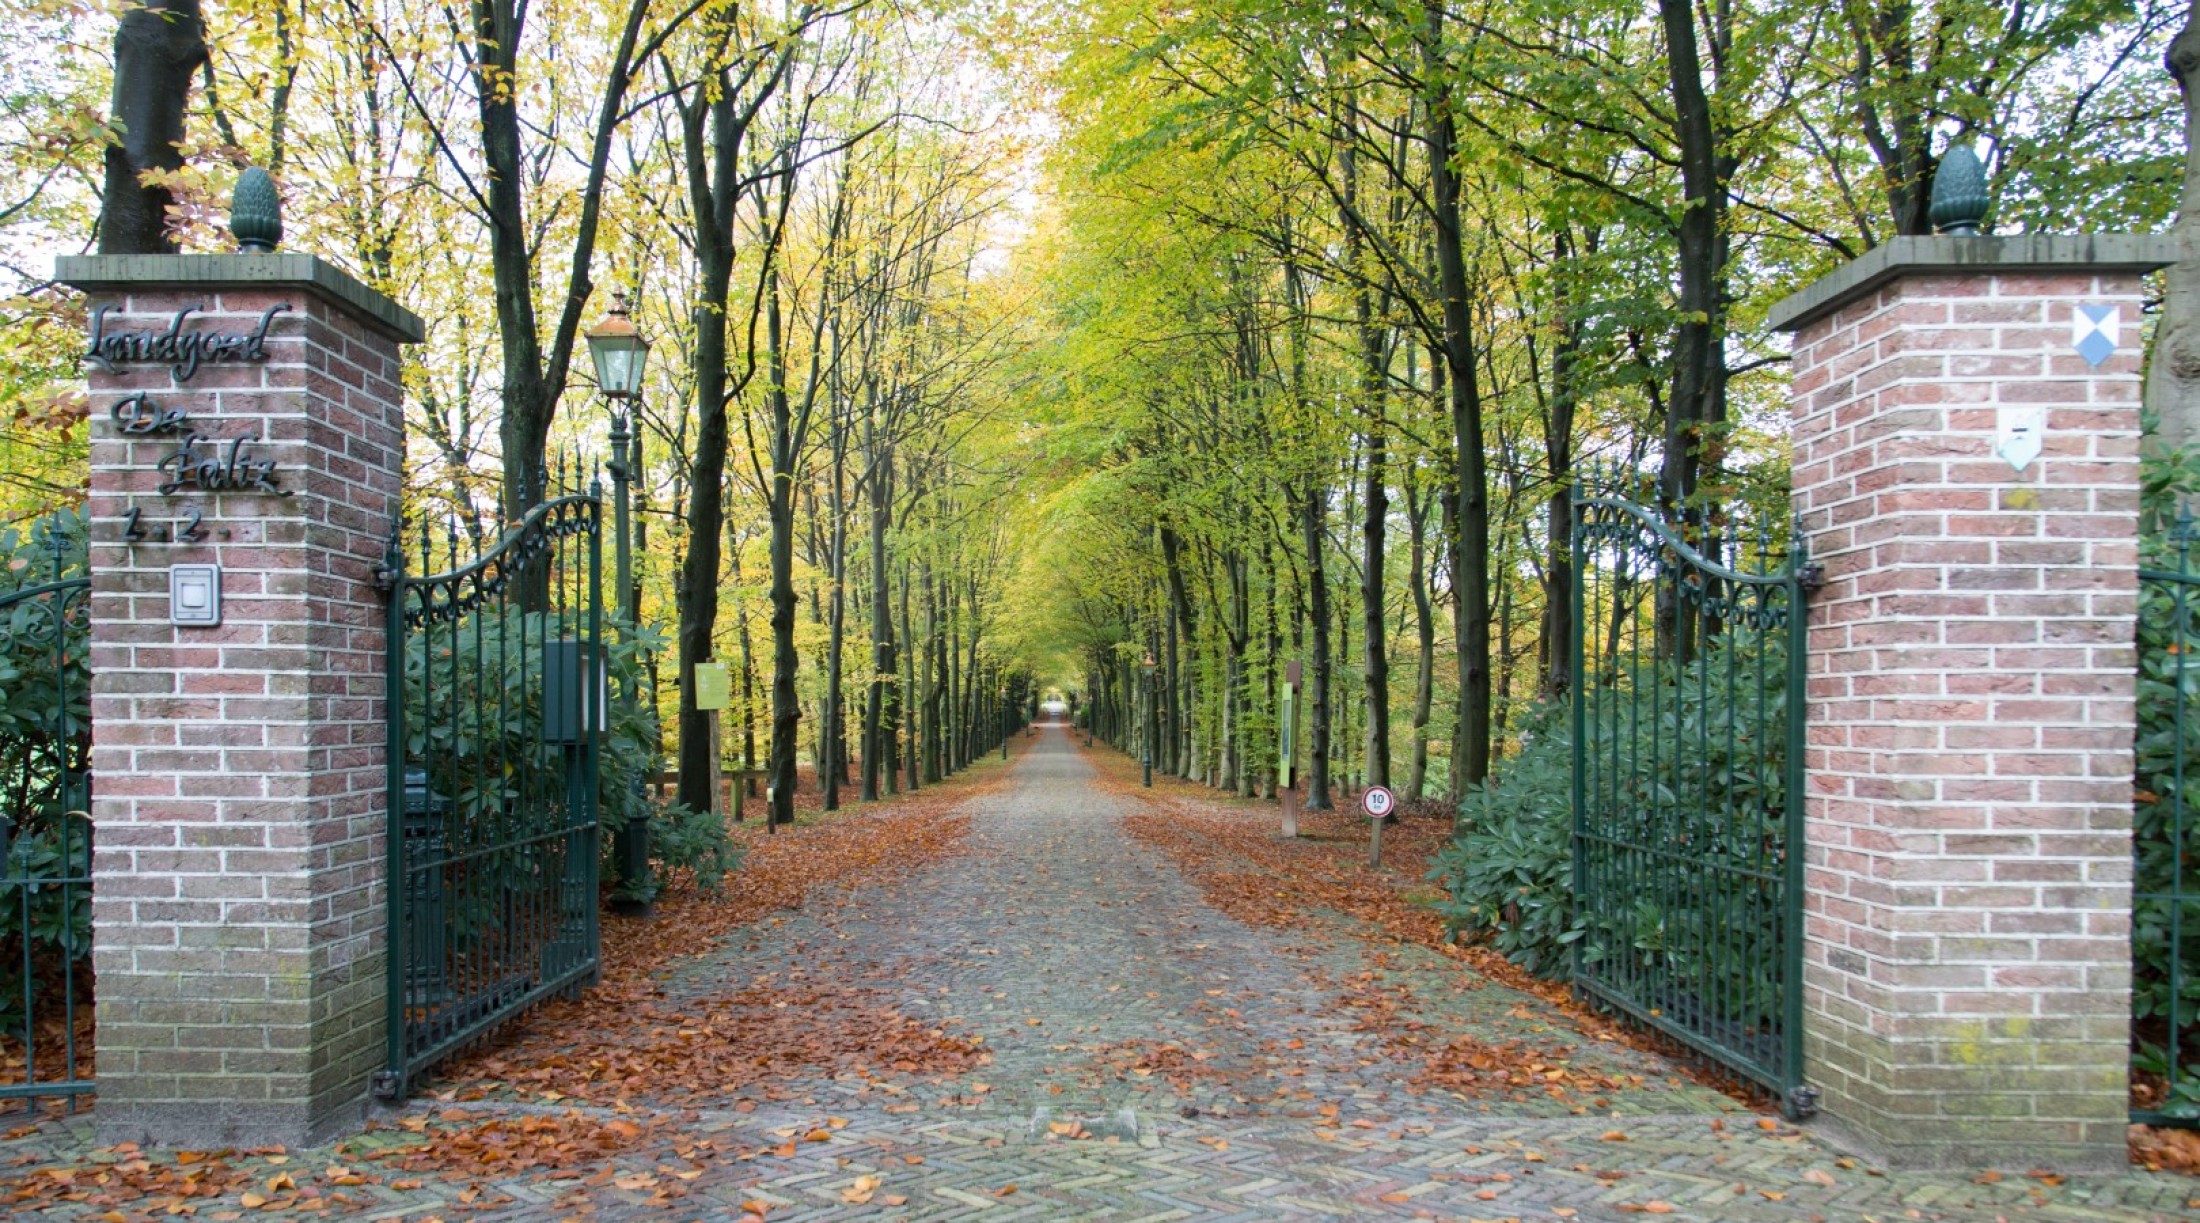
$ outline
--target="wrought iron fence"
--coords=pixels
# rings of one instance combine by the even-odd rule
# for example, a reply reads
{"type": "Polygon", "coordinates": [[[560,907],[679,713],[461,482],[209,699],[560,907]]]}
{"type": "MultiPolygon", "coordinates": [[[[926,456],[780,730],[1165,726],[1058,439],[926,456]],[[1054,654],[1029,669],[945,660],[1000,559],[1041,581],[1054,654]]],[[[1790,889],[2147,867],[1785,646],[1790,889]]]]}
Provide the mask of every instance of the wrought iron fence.
{"type": "Polygon", "coordinates": [[[1684,535],[1654,510],[1622,495],[1577,489],[1574,500],[1573,885],[1584,934],[1574,945],[1573,981],[1580,993],[1772,1091],[1793,1116],[1811,1112],[1815,1096],[1801,1081],[1802,717],[1806,568],[1799,551],[1778,551],[1774,531],[1755,529],[1739,509],[1704,517],[1684,535]]]}
{"type": "Polygon", "coordinates": [[[2200,1125],[2200,817],[2200,759],[2200,718],[2191,707],[2200,673],[2191,660],[2200,643],[2200,576],[2192,570],[2193,521],[2188,515],[2167,532],[2143,541],[2138,617],[2134,808],[2133,983],[2133,1120],[2154,1124],[2200,1125]]]}
{"type": "Polygon", "coordinates": [[[0,827],[0,1100],[9,1108],[37,1108],[42,1100],[76,1101],[92,1092],[90,735],[88,646],[89,591],[82,518],[66,510],[41,519],[31,531],[0,531],[0,560],[16,585],[0,595],[0,827]]]}
{"type": "Polygon", "coordinates": [[[388,586],[390,763],[389,904],[389,1046],[377,1094],[399,1098],[434,1064],[554,993],[589,984],[598,973],[598,754],[608,700],[600,602],[601,505],[596,490],[549,499],[469,563],[461,564],[458,527],[423,530],[411,558],[424,576],[411,576],[395,543],[384,575],[388,586]]]}

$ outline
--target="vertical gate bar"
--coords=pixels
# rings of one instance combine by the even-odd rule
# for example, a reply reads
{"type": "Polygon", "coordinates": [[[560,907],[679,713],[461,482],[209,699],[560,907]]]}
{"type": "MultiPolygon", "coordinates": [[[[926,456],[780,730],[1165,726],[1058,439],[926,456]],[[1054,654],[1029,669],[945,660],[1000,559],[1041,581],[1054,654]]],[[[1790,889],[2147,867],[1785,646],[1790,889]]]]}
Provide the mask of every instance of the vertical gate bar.
{"type": "MultiPolygon", "coordinates": [[[[1625,851],[1634,881],[1648,893],[1659,912],[1668,909],[1662,880],[1643,851],[1644,844],[1654,843],[1662,814],[1656,786],[1642,784],[1646,770],[1656,770],[1663,739],[1659,733],[1664,691],[1663,661],[1657,656],[1659,626],[1657,605],[1665,579],[1655,539],[1646,558],[1651,565],[1651,639],[1649,701],[1650,717],[1646,730],[1640,714],[1641,684],[1633,685],[1637,698],[1630,739],[1631,767],[1628,775],[1638,791],[1633,804],[1640,810],[1625,851]]],[[[1628,995],[1638,1003],[1653,1006],[1658,984],[1656,968],[1648,956],[1629,956],[1622,962],[1627,965],[1628,995]]],[[[1642,621],[1636,620],[1629,656],[1642,658],[1642,621]]],[[[1645,544],[1639,526],[1635,534],[1637,548],[1645,544]]]]}
{"type": "MultiPolygon", "coordinates": [[[[530,705],[522,695],[520,712],[521,738],[519,749],[533,764],[521,770],[521,791],[513,817],[531,827],[541,806],[540,774],[547,763],[546,722],[549,677],[543,662],[549,636],[547,623],[537,624],[522,595],[518,615],[521,682],[515,689],[522,694],[539,692],[541,696],[530,705]],[[531,643],[531,635],[542,639],[531,643]]],[[[540,557],[522,561],[517,577],[520,590],[532,590],[537,582],[540,557]]],[[[531,892],[527,896],[527,915],[530,921],[539,920],[539,896],[531,892]]],[[[550,592],[547,568],[540,572],[546,618],[550,592]]],[[[523,519],[522,532],[547,528],[547,518],[533,527],[523,519]]]]}
{"type": "MultiPolygon", "coordinates": [[[[1626,599],[1630,594],[1628,571],[1635,560],[1635,548],[1615,532],[1608,532],[1598,541],[1608,548],[1613,569],[1603,575],[1607,599],[1613,607],[1613,625],[1608,632],[1610,647],[1604,661],[1604,680],[1597,690],[1597,701],[1608,710],[1604,772],[1604,791],[1591,815],[1604,817],[1606,825],[1614,824],[1619,808],[1619,786],[1624,776],[1619,769],[1619,757],[1626,741],[1626,712],[1630,695],[1619,688],[1619,644],[1628,630],[1626,599]]],[[[1591,849],[1595,855],[1595,874],[1588,883],[1595,898],[1594,909],[1598,935],[1607,943],[1614,938],[1609,896],[1627,862],[1610,840],[1598,840],[1591,849]]],[[[1616,962],[1607,945],[1592,973],[1608,985],[1616,962]]]]}
{"type": "MultiPolygon", "coordinates": [[[[2174,593],[2171,639],[2175,660],[2175,681],[2172,698],[2174,783],[2170,812],[2171,835],[2170,850],[2171,878],[2168,905],[2168,1029],[2165,1042],[2165,1092],[2174,1090],[2181,1074],[2183,1047],[2181,1007],[2185,971],[2183,937],[2185,894],[2183,871],[2186,852],[2184,820],[2185,760],[2188,750],[2186,723],[2186,678],[2190,632],[2189,585],[2182,580],[2170,583],[2174,593]]],[[[2190,530],[2178,530],[2177,573],[2181,579],[2190,576],[2190,530]]]]}
{"type": "Polygon", "coordinates": [[[1638,967],[1642,984],[1637,999],[1661,1015],[1673,1014],[1672,930],[1674,913],[1678,910],[1678,882],[1658,851],[1670,847],[1676,826],[1681,822],[1684,785],[1660,783],[1667,777],[1677,783],[1679,698],[1684,683],[1678,659],[1687,620],[1672,566],[1659,548],[1657,585],[1673,603],[1672,653],[1661,657],[1659,633],[1666,627],[1654,617],[1651,630],[1651,654],[1656,681],[1650,691],[1651,717],[1647,727],[1646,760],[1637,773],[1646,794],[1648,815],[1631,850],[1654,898],[1661,924],[1657,938],[1659,952],[1640,957],[1638,967]]]}
{"type": "MultiPolygon", "coordinates": [[[[1586,732],[1588,697],[1593,678],[1584,667],[1586,631],[1583,627],[1585,604],[1593,606],[1584,591],[1595,579],[1586,559],[1582,490],[1578,475],[1572,485],[1570,548],[1575,579],[1571,584],[1572,621],[1576,629],[1569,645],[1573,682],[1571,709],[1573,772],[1571,783],[1573,822],[1571,877],[1577,906],[1589,909],[1587,882],[1588,843],[1584,840],[1587,789],[1586,768],[1592,749],[1586,732]]],[[[1570,953],[1571,975],[1577,983],[1584,972],[1586,939],[1576,939],[1570,953]]]]}
{"type": "Polygon", "coordinates": [[[587,643],[581,632],[580,565],[572,554],[584,544],[568,535],[561,535],[559,548],[554,553],[560,596],[558,603],[559,637],[572,643],[574,665],[569,669],[569,697],[564,707],[575,720],[570,740],[561,750],[565,768],[562,810],[554,840],[547,844],[555,850],[555,914],[549,933],[551,957],[558,972],[567,971],[578,958],[568,948],[582,922],[574,896],[577,890],[579,822],[585,812],[582,790],[585,775],[587,643]]]}
{"type": "MultiPolygon", "coordinates": [[[[1612,607],[1611,647],[1599,693],[1599,700],[1610,712],[1603,794],[1590,813],[1597,821],[1596,832],[1614,831],[1621,802],[1622,756],[1626,739],[1625,720],[1631,695],[1619,687],[1617,662],[1623,633],[1627,630],[1622,603],[1628,596],[1627,573],[1633,559],[1632,545],[1611,531],[1598,538],[1616,568],[1606,574],[1604,581],[1612,607]]],[[[1600,934],[1609,945],[1613,931],[1608,899],[1626,863],[1611,839],[1591,842],[1594,870],[1589,886],[1597,899],[1594,908],[1600,934]]],[[[1607,945],[1591,970],[1591,976],[1608,986],[1617,961],[1607,945]]]]}
{"type": "MultiPolygon", "coordinates": [[[[591,967],[591,984],[600,976],[600,911],[595,899],[599,885],[600,855],[596,850],[602,836],[600,726],[607,724],[606,712],[598,706],[588,718],[586,772],[583,794],[590,807],[585,850],[582,854],[585,887],[583,891],[586,946],[591,967]]],[[[609,671],[602,634],[601,567],[602,539],[602,507],[600,478],[590,490],[594,500],[590,516],[588,572],[589,658],[589,698],[599,706],[608,696],[608,689],[595,681],[598,668],[609,671]]]]}
{"type": "MultiPolygon", "coordinates": [[[[22,938],[23,1028],[25,1051],[25,1084],[36,1082],[35,987],[32,940],[28,935],[32,927],[32,876],[21,875],[16,885],[21,912],[21,927],[26,935],[22,938]]],[[[23,825],[23,832],[29,835],[31,828],[27,819],[23,825]]]]}
{"type": "Polygon", "coordinates": [[[1782,1032],[1781,1066],[1782,1106],[1791,1116],[1802,1112],[1803,1020],[1802,970],[1805,862],[1807,844],[1805,786],[1807,652],[1809,627],[1804,569],[1808,563],[1807,541],[1799,529],[1794,534],[1782,585],[1788,631],[1786,681],[1784,787],[1786,794],[1782,846],[1783,883],[1780,895],[1783,943],[1777,963],[1781,974],[1782,1032]]]}
{"type": "MultiPolygon", "coordinates": [[[[525,582],[524,574],[514,575],[508,553],[503,551],[519,535],[509,535],[500,525],[497,549],[506,556],[499,574],[503,581],[494,594],[483,597],[483,615],[494,615],[494,625],[497,726],[509,728],[516,719],[524,736],[524,716],[514,718],[513,701],[523,699],[527,691],[522,674],[515,683],[512,671],[510,599],[513,581],[525,582]]],[[[527,776],[524,753],[530,750],[523,739],[516,749],[524,755],[514,760],[515,745],[508,733],[500,732],[496,737],[497,784],[493,793],[493,804],[502,823],[502,814],[523,798],[520,792],[524,783],[515,784],[513,778],[527,776]]],[[[524,650],[520,666],[524,669],[524,650]]]]}
{"type": "MultiPolygon", "coordinates": [[[[560,786],[555,822],[549,835],[541,841],[546,897],[550,907],[544,931],[544,955],[558,971],[564,968],[561,950],[568,933],[572,905],[574,825],[578,815],[581,744],[576,733],[560,743],[560,786]]],[[[554,600],[555,639],[562,645],[570,642],[574,664],[553,678],[566,690],[560,702],[568,718],[581,718],[582,643],[575,617],[576,597],[571,585],[572,567],[566,563],[573,543],[562,533],[550,555],[551,577],[557,596],[554,600]]]]}
{"type": "MultiPolygon", "coordinates": [[[[63,1053],[65,1058],[59,1077],[64,1082],[76,1079],[73,984],[76,956],[73,940],[74,858],[70,841],[72,826],[69,779],[70,708],[66,643],[69,591],[58,587],[47,597],[52,609],[55,688],[56,699],[54,733],[50,740],[57,787],[60,855],[59,866],[63,940],[61,950],[63,1053]]],[[[61,580],[63,539],[56,524],[49,524],[49,538],[53,548],[55,582],[61,580]]],[[[26,1083],[35,1082],[31,1043],[26,1041],[26,1083]]],[[[35,1013],[26,1006],[26,1017],[35,1029],[35,1013]]],[[[24,940],[29,941],[30,926],[24,925],[24,940]]],[[[34,1111],[37,1105],[35,1096],[27,1102],[34,1111]]],[[[90,797],[86,794],[87,816],[90,797]]]]}
{"type": "MultiPolygon", "coordinates": [[[[1710,851],[1713,856],[1715,877],[1709,894],[1705,932],[1715,1011],[1736,1027],[1736,1034],[1754,1051],[1755,1041],[1751,1041],[1750,992],[1742,987],[1736,966],[1748,962],[1740,943],[1747,928],[1733,921],[1737,863],[1732,852],[1734,831],[1746,814],[1746,799],[1738,803],[1730,787],[1709,829],[1710,851]]],[[[1731,592],[1732,600],[1722,618],[1719,637],[1724,666],[1719,706],[1723,723],[1722,762],[1730,777],[1737,774],[1735,709],[1740,699],[1739,647],[1749,644],[1742,602],[1751,588],[1737,585],[1731,592]]],[[[1737,546],[1733,555],[1737,572],[1746,564],[1737,546]]]]}
{"type": "Polygon", "coordinates": [[[1685,832],[1683,843],[1703,865],[1695,872],[1680,872],[1692,898],[1692,919],[1685,933],[1694,967],[1693,978],[1699,1006],[1711,1016],[1723,1017],[1712,972],[1714,947],[1709,924],[1710,900],[1723,868],[1716,856],[1716,838],[1709,835],[1713,825],[1710,757],[1712,706],[1710,702],[1712,631],[1712,578],[1705,576],[1702,605],[1689,617],[1696,626],[1694,660],[1699,707],[1696,713],[1698,752],[1695,766],[1696,815],[1685,832]]]}
{"type": "MultiPolygon", "coordinates": [[[[1615,533],[1603,532],[1595,539],[1613,566],[1601,580],[1614,617],[1610,634],[1611,646],[1596,697],[1608,720],[1601,791],[1588,812],[1594,822],[1591,833],[1611,831],[1620,807],[1621,754],[1625,737],[1622,720],[1626,710],[1626,695],[1617,685],[1617,661],[1624,624],[1621,603],[1627,596],[1626,573],[1632,561],[1632,548],[1615,533]]],[[[1587,851],[1592,855],[1592,873],[1588,885],[1596,901],[1590,906],[1598,936],[1609,945],[1612,925],[1607,902],[1624,862],[1609,839],[1590,840],[1587,851]]],[[[1600,945],[1598,959],[1589,970],[1589,977],[1608,987],[1615,963],[1608,945],[1600,945]]]]}
{"type": "MultiPolygon", "coordinates": [[[[497,712],[501,714],[506,695],[501,674],[488,672],[488,638],[492,634],[491,613],[500,609],[484,593],[484,576],[478,568],[469,582],[469,597],[474,607],[468,618],[472,620],[472,668],[475,691],[469,703],[473,713],[473,739],[477,767],[471,770],[477,811],[490,789],[492,773],[487,769],[491,738],[489,727],[496,724],[488,718],[490,700],[497,701],[497,712]],[[495,682],[487,682],[492,673],[495,682]]],[[[447,933],[444,946],[438,949],[438,960],[448,961],[447,933]]],[[[446,817],[445,845],[451,845],[452,834],[446,817]]],[[[471,549],[477,565],[481,559],[478,541],[471,549]]],[[[502,734],[495,736],[501,752],[502,734]]],[[[501,627],[501,616],[496,616],[496,624],[501,627]]]]}
{"type": "MultiPolygon", "coordinates": [[[[70,832],[76,823],[64,799],[62,806],[60,840],[62,853],[60,861],[63,941],[61,966],[63,1001],[62,1015],[64,1060],[60,1074],[62,1082],[71,1082],[77,1079],[76,1044],[74,1037],[74,979],[77,953],[72,936],[75,877],[74,856],[70,843],[70,832]]],[[[67,685],[64,674],[57,671],[57,693],[60,697],[65,722],[67,685]]],[[[87,824],[85,836],[88,862],[90,832],[87,824]]],[[[66,790],[66,761],[60,775],[66,790]]],[[[67,750],[63,739],[60,750],[67,750]]],[[[26,1076],[30,1076],[27,1057],[26,1076]]]]}
{"type": "Polygon", "coordinates": [[[406,749],[404,722],[405,604],[407,596],[401,518],[393,530],[384,558],[388,589],[384,620],[385,640],[386,833],[385,837],[386,973],[385,1073],[378,1091],[387,1098],[402,1098],[406,1088],[404,993],[411,966],[410,938],[406,925],[411,885],[403,850],[406,790],[404,784],[406,749]]]}
{"type": "MultiPolygon", "coordinates": [[[[1784,766],[1785,756],[1779,756],[1765,729],[1770,725],[1770,685],[1760,666],[1754,678],[1755,725],[1758,729],[1752,764],[1761,781],[1757,798],[1744,829],[1750,876],[1744,887],[1751,930],[1762,930],[1767,911],[1765,877],[1770,867],[1768,847],[1773,834],[1772,783],[1776,768],[1784,766]]],[[[1765,1046],[1773,1056],[1779,1056],[1787,1026],[1777,987],[1769,1000],[1760,1000],[1761,1021],[1777,1029],[1766,1034],[1765,1046]]],[[[1773,623],[1770,617],[1776,603],[1774,591],[1759,586],[1754,591],[1759,658],[1772,646],[1773,623]]],[[[1760,547],[1758,572],[1770,575],[1773,564],[1760,547]]],[[[1777,774],[1784,792],[1787,783],[1784,771],[1777,774]]],[[[1796,802],[1796,796],[1788,794],[1785,801],[1796,802]]],[[[1771,915],[1777,918],[1780,912],[1774,907],[1771,915]]],[[[1762,955],[1751,955],[1753,962],[1762,955]]]]}

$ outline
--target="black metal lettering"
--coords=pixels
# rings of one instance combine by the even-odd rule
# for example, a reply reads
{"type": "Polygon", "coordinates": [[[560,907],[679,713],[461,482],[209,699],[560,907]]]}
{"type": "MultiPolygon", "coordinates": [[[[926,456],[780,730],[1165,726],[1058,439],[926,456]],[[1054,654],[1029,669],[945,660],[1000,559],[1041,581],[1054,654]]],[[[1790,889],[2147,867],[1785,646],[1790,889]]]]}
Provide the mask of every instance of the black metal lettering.
{"type": "Polygon", "coordinates": [[[263,311],[252,331],[239,333],[183,332],[185,321],[204,306],[187,306],[178,310],[165,331],[109,332],[108,315],[113,307],[99,306],[92,315],[90,336],[82,359],[110,374],[120,364],[144,361],[168,362],[172,378],[179,383],[187,381],[206,363],[267,360],[265,342],[274,317],[293,309],[289,303],[277,303],[263,311]]]}
{"type": "Polygon", "coordinates": [[[256,327],[243,344],[239,359],[254,361],[263,361],[267,359],[264,344],[271,322],[277,314],[287,312],[292,308],[288,303],[281,303],[269,307],[262,315],[256,327]]]}
{"type": "Polygon", "coordinates": [[[158,470],[169,473],[168,477],[158,485],[156,491],[164,496],[171,495],[193,482],[194,477],[190,470],[193,446],[199,441],[199,434],[192,433],[185,436],[175,451],[164,457],[156,464],[158,470]]]}
{"type": "Polygon", "coordinates": [[[161,338],[160,347],[163,357],[171,362],[171,373],[177,382],[187,381],[198,369],[197,337],[194,333],[187,343],[180,330],[187,318],[197,307],[185,307],[177,311],[166,334],[161,338]]]}
{"type": "Polygon", "coordinates": [[[185,427],[190,417],[185,408],[162,408],[141,391],[117,401],[110,410],[110,418],[124,435],[143,436],[174,432],[185,427]]]}
{"type": "Polygon", "coordinates": [[[250,454],[244,447],[260,440],[255,436],[241,436],[230,440],[226,452],[218,450],[201,458],[194,450],[201,441],[219,446],[219,440],[191,432],[178,444],[177,449],[162,458],[156,467],[168,476],[155,489],[162,496],[171,496],[188,488],[209,492],[260,492],[287,497],[292,491],[282,488],[276,480],[277,461],[250,454]]]}

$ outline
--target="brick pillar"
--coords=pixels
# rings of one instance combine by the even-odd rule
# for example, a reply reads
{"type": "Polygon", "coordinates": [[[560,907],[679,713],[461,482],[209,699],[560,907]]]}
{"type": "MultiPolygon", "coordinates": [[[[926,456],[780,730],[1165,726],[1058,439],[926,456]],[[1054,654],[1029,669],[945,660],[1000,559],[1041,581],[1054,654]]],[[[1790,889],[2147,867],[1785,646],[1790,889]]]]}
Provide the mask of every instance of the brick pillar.
{"type": "Polygon", "coordinates": [[[98,1124],[102,1140],[199,1147],[317,1141],[357,1121],[382,1049],[385,967],[384,839],[386,808],[383,603],[372,582],[398,509],[403,441],[398,345],[422,338],[420,320],[311,255],[64,257],[56,276],[89,294],[96,354],[85,362],[91,396],[94,935],[98,1030],[98,1124]],[[172,624],[171,569],[219,565],[219,625],[172,624]]]}
{"type": "Polygon", "coordinates": [[[2124,1163],[2130,967],[2131,801],[2142,274],[2174,259],[2165,239],[2124,237],[1899,238],[1774,308],[1772,325],[1792,332],[1793,503],[1826,583],[1812,600],[1807,714],[1806,1071],[1832,1121],[1895,1163],[2021,1166],[2124,1163]],[[2119,346],[2081,355],[2072,321],[2083,307],[2116,311],[2119,346]],[[2006,430],[2044,422],[2038,454],[2019,471],[1997,452],[2006,430]]]}

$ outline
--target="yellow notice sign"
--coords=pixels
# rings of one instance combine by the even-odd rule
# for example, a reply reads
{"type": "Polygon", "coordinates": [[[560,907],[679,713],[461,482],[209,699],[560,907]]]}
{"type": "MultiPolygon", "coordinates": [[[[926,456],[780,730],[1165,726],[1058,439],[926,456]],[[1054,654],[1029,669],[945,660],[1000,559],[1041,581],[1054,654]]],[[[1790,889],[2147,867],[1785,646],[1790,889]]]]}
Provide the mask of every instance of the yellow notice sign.
{"type": "Polygon", "coordinates": [[[693,669],[695,704],[698,710],[724,710],[730,706],[731,684],[729,671],[724,664],[712,663],[697,663],[693,669]]]}

